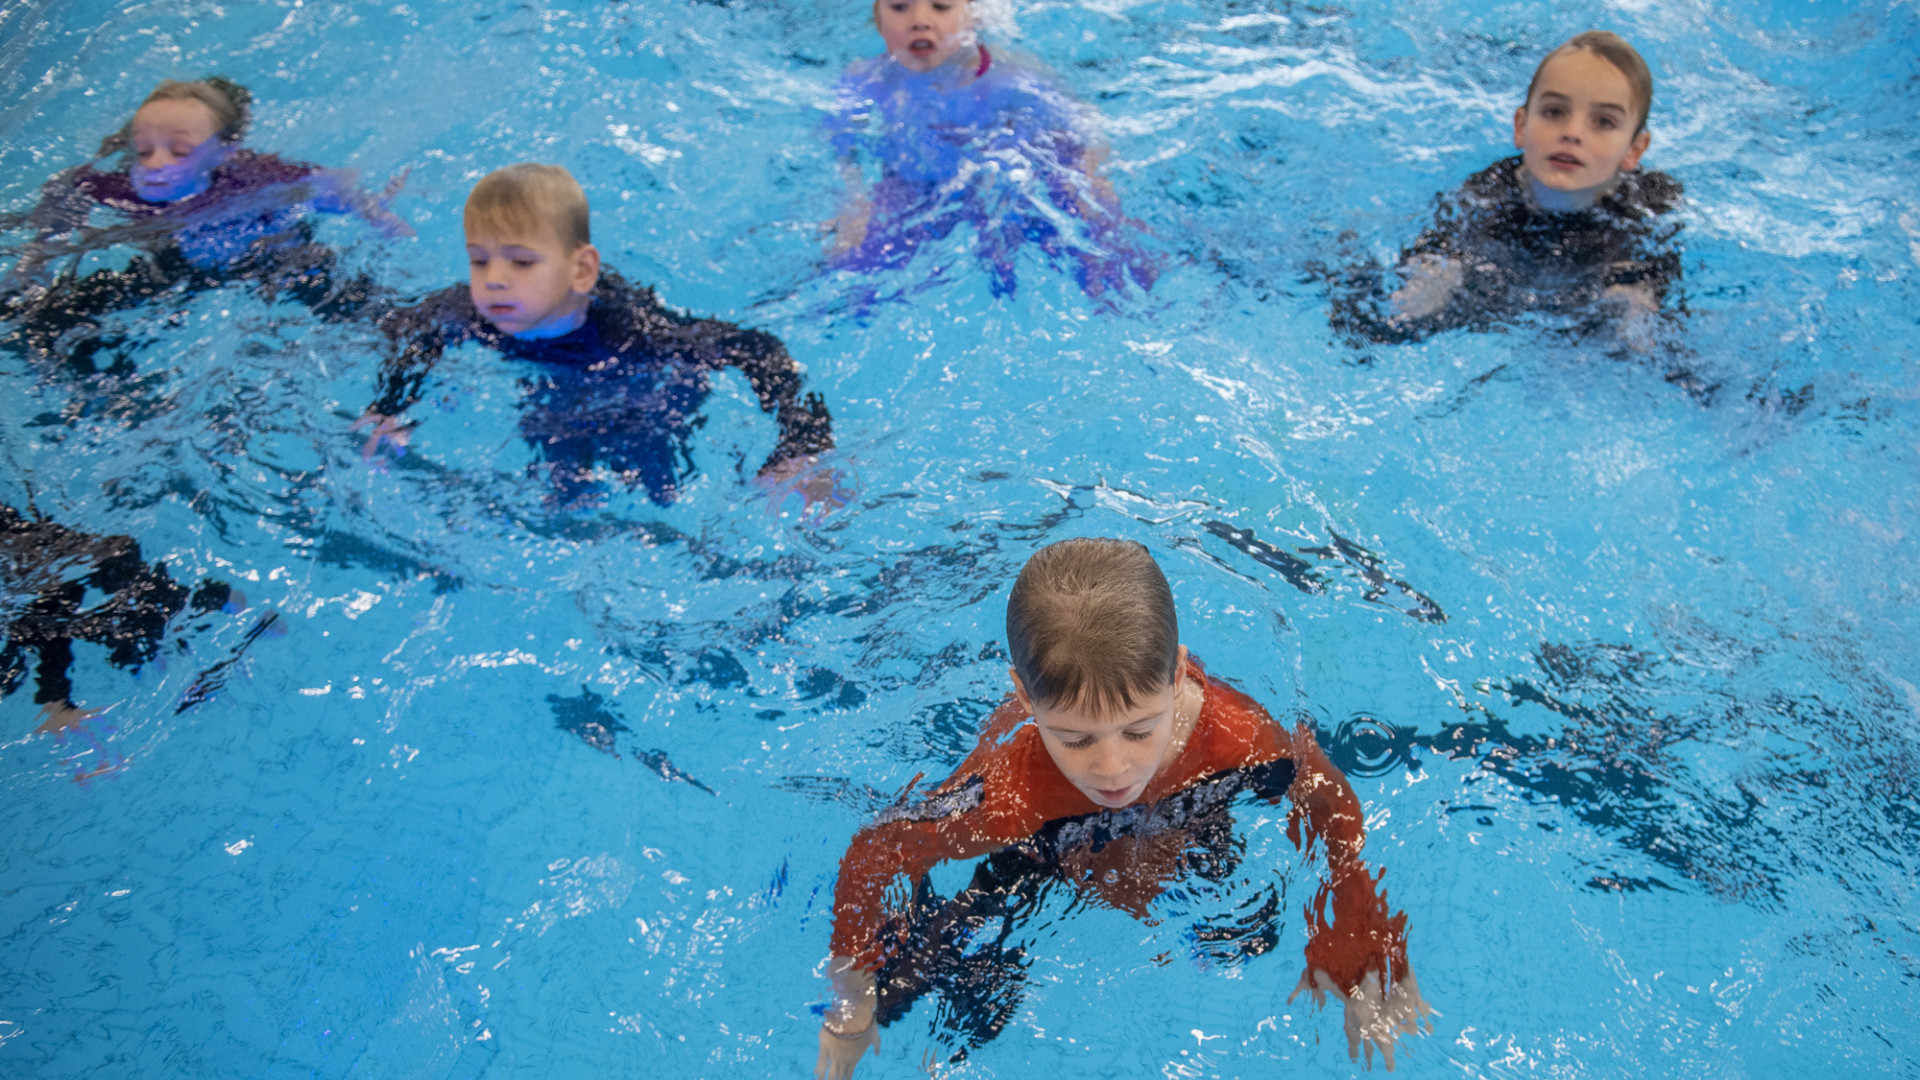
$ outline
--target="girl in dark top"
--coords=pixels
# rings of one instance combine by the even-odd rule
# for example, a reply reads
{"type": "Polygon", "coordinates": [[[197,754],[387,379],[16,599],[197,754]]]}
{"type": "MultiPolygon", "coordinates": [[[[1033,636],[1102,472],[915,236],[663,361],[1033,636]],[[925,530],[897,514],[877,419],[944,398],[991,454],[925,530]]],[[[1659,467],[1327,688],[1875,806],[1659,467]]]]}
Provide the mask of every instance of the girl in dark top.
{"type": "Polygon", "coordinates": [[[1522,153],[1472,175],[1459,191],[1439,198],[1434,225],[1403,252],[1398,269],[1401,285],[1388,294],[1375,267],[1350,270],[1336,286],[1332,320],[1334,327],[1376,342],[1413,340],[1456,327],[1482,329],[1527,310],[1618,319],[1627,342],[1640,346],[1682,270],[1675,238],[1680,226],[1666,217],[1678,205],[1682,186],[1664,173],[1638,171],[1650,138],[1646,125],[1652,92],[1651,73],[1635,49],[1614,34],[1596,30],[1576,36],[1543,60],[1514,119],[1514,143],[1522,153]]]}
{"type": "MultiPolygon", "coordinates": [[[[246,149],[240,143],[249,121],[250,93],[227,79],[214,78],[190,82],[162,81],[124,129],[105,139],[93,160],[51,178],[24,224],[36,234],[18,259],[0,296],[0,317],[16,322],[15,342],[44,353],[64,336],[98,330],[100,317],[166,293],[189,294],[236,281],[250,282],[266,300],[286,293],[329,320],[347,317],[376,297],[376,289],[366,277],[337,281],[336,253],[313,241],[306,211],[355,212],[387,236],[411,235],[411,228],[385,208],[385,201],[358,190],[347,174],[246,149]],[[122,270],[100,270],[82,278],[49,274],[54,260],[123,242],[145,249],[122,270]],[[122,220],[106,227],[87,227],[95,211],[105,208],[122,220]],[[124,152],[127,160],[121,168],[101,169],[101,163],[124,152]]],[[[105,343],[97,342],[71,359],[84,371],[92,367],[90,356],[105,343]]]]}

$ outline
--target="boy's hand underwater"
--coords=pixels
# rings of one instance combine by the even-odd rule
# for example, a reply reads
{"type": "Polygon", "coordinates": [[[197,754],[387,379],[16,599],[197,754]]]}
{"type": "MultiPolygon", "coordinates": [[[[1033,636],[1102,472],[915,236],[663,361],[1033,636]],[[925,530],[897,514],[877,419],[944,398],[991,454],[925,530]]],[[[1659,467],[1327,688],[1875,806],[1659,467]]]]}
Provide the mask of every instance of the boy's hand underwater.
{"type": "Polygon", "coordinates": [[[880,1044],[879,1026],[875,1014],[876,984],[874,975],[859,968],[853,958],[836,956],[830,959],[829,974],[833,986],[834,1004],[823,1021],[819,1037],[820,1049],[815,1072],[815,1080],[849,1080],[857,1064],[870,1046],[877,1054],[880,1044]]]}
{"type": "Polygon", "coordinates": [[[1310,967],[1287,1000],[1292,1001],[1304,990],[1312,992],[1317,1007],[1324,1007],[1327,993],[1342,999],[1344,1007],[1344,1023],[1350,1059],[1358,1060],[1364,1044],[1367,1068],[1371,1068],[1373,1050],[1379,1049],[1387,1071],[1395,1070],[1395,1041],[1402,1035],[1416,1036],[1432,1032],[1432,1023],[1423,1019],[1428,1015],[1439,1015],[1421,996],[1414,973],[1409,968],[1403,978],[1396,980],[1391,990],[1383,994],[1378,973],[1370,971],[1351,994],[1345,994],[1325,971],[1310,967]]]}
{"type": "Polygon", "coordinates": [[[870,1046],[877,1053],[880,1046],[880,1037],[877,1023],[870,1022],[866,1029],[850,1035],[838,1035],[823,1024],[819,1035],[820,1051],[814,1075],[817,1080],[848,1080],[853,1074],[858,1062],[870,1046]]]}

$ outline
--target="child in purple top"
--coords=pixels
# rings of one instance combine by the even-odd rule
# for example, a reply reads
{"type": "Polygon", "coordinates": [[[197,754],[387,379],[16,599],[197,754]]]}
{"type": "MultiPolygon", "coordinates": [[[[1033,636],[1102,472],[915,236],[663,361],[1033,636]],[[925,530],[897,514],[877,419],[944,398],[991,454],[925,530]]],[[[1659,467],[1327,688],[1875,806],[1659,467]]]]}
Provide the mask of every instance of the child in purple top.
{"type": "Polygon", "coordinates": [[[1014,263],[1019,245],[1032,239],[1051,257],[1071,256],[1076,277],[1090,297],[1125,288],[1129,276],[1144,289],[1151,286],[1155,267],[1127,241],[1117,196],[1097,170],[1106,153],[1088,110],[1065,94],[1044,71],[977,42],[970,0],[876,0],[873,15],[889,52],[854,64],[841,78],[826,126],[851,194],[836,222],[831,266],[865,272],[904,266],[922,243],[942,239],[963,221],[972,225],[996,295],[1011,295],[1017,286],[1014,263]],[[869,191],[862,160],[879,173],[869,191]]]}
{"type": "Polygon", "coordinates": [[[252,97],[242,86],[217,78],[192,82],[162,81],[123,130],[105,140],[94,160],[58,175],[44,185],[41,202],[24,221],[36,234],[13,268],[7,292],[0,296],[0,315],[19,324],[14,338],[41,352],[64,335],[98,328],[97,318],[168,291],[194,292],[239,280],[249,281],[269,301],[284,292],[330,320],[349,316],[375,297],[377,289],[364,277],[337,283],[335,253],[313,241],[305,212],[355,212],[389,237],[412,233],[379,199],[358,190],[346,174],[241,147],[252,97]],[[101,270],[82,278],[47,273],[55,259],[120,242],[131,242],[146,250],[122,270],[101,270]],[[87,222],[102,207],[124,219],[113,227],[87,228],[87,222]],[[97,164],[124,151],[129,159],[123,169],[101,169],[97,164]]]}

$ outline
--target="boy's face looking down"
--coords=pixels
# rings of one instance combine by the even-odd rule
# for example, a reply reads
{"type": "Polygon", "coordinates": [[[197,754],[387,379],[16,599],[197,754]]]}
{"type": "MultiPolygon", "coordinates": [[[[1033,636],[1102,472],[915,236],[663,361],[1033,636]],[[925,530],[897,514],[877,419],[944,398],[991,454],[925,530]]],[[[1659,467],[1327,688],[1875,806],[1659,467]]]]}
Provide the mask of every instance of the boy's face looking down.
{"type": "Polygon", "coordinates": [[[500,230],[473,228],[466,233],[471,297],[477,311],[502,332],[514,337],[541,338],[563,335],[581,324],[597,279],[600,262],[596,247],[587,243],[570,250],[552,226],[532,232],[502,235],[500,230]]]}
{"type": "Polygon", "coordinates": [[[1171,684],[1115,713],[1097,714],[1081,707],[1044,706],[1031,700],[1017,672],[1010,669],[1019,703],[1033,716],[1043,744],[1060,772],[1087,797],[1101,807],[1120,808],[1135,802],[1161,768],[1181,747],[1198,711],[1197,688],[1186,676],[1186,649],[1179,649],[1179,672],[1171,684]]]}
{"type": "Polygon", "coordinates": [[[959,50],[972,44],[971,15],[967,0],[876,0],[874,11],[876,23],[891,56],[898,62],[914,71],[930,71],[953,57],[959,50]]]}
{"type": "Polygon", "coordinates": [[[1530,100],[1514,114],[1514,141],[1530,174],[1545,187],[1561,191],[1577,191],[1606,184],[1620,172],[1635,170],[1650,141],[1649,132],[1635,130],[1640,108],[1625,74],[1597,53],[1583,48],[1570,48],[1550,58],[1542,67],[1530,100]]]}

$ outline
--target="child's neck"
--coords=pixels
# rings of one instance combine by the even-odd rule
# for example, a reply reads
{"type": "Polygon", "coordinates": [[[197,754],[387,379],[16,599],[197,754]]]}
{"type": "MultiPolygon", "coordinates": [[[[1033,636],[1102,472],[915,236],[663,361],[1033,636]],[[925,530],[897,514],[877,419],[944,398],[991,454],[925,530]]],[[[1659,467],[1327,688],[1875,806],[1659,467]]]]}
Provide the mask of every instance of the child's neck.
{"type": "Polygon", "coordinates": [[[567,335],[584,325],[592,299],[591,295],[577,297],[575,303],[541,323],[517,334],[511,335],[515,340],[526,341],[549,340],[567,335]]]}
{"type": "Polygon", "coordinates": [[[1621,174],[1617,172],[1606,181],[1588,188],[1569,190],[1554,189],[1543,184],[1522,164],[1518,170],[1523,189],[1534,204],[1543,210],[1561,213],[1579,212],[1592,208],[1597,202],[1617,189],[1621,181],[1621,174]]]}

